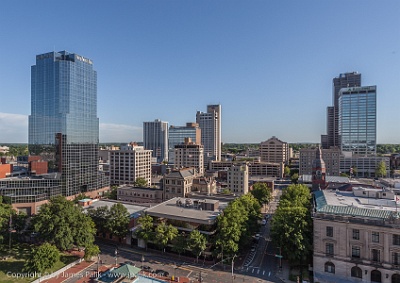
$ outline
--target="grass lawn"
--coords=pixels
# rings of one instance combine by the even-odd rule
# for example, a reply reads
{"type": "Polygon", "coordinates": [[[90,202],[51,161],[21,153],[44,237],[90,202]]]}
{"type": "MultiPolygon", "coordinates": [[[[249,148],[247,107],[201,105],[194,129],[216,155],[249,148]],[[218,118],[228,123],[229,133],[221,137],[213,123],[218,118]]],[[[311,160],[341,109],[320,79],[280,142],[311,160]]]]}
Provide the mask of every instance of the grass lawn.
{"type": "MultiPolygon", "coordinates": [[[[9,254],[8,246],[4,246],[0,245],[0,281],[3,283],[28,283],[36,279],[35,275],[29,274],[24,274],[23,268],[24,266],[26,257],[28,256],[31,249],[30,245],[26,244],[15,244],[10,253],[9,254]],[[8,259],[4,259],[5,256],[8,259]]],[[[76,260],[78,258],[75,256],[61,254],[60,259],[51,270],[46,271],[47,273],[51,273],[76,260]]]]}

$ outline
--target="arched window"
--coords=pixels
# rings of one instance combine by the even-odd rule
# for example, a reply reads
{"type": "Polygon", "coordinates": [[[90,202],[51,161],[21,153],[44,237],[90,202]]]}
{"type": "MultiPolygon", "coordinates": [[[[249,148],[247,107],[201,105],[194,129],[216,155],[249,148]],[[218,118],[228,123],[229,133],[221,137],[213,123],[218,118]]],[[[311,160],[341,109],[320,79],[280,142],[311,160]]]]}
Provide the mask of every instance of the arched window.
{"type": "Polygon", "coordinates": [[[393,273],[391,282],[394,283],[400,283],[400,275],[398,274],[394,274],[393,273]]]}
{"type": "Polygon", "coordinates": [[[379,283],[382,282],[381,277],[381,272],[378,270],[373,270],[371,273],[371,282],[375,282],[379,283]]]}
{"type": "Polygon", "coordinates": [[[351,277],[362,278],[362,272],[361,268],[357,267],[359,266],[355,266],[351,268],[351,277]]]}
{"type": "Polygon", "coordinates": [[[335,273],[335,265],[331,262],[326,262],[325,265],[325,272],[331,273],[335,273]]]}

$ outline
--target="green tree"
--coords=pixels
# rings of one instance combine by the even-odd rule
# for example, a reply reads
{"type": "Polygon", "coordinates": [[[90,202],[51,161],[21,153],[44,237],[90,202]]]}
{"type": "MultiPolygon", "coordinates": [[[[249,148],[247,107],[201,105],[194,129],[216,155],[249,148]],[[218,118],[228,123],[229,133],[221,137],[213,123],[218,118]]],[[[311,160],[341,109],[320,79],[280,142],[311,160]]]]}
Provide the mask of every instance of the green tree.
{"type": "Polygon", "coordinates": [[[386,177],[387,173],[386,168],[386,163],[384,161],[380,161],[382,162],[379,162],[375,171],[375,176],[378,177],[382,178],[386,177]]]}
{"type": "Polygon", "coordinates": [[[176,238],[172,241],[173,245],[172,249],[173,251],[178,253],[180,259],[180,255],[185,252],[188,247],[187,243],[186,236],[183,231],[183,233],[178,234],[176,238]]]}
{"type": "Polygon", "coordinates": [[[207,241],[206,237],[197,230],[194,230],[190,233],[189,238],[189,247],[194,255],[196,256],[196,260],[198,263],[198,259],[200,255],[204,252],[207,246],[207,241]]]}
{"type": "Polygon", "coordinates": [[[51,199],[48,203],[41,206],[39,212],[32,219],[32,223],[35,231],[39,233],[39,238],[44,241],[54,244],[61,250],[66,250],[76,246],[86,247],[88,245],[92,244],[94,240],[94,236],[96,232],[94,223],[90,216],[83,213],[81,207],[75,206],[73,202],[67,200],[62,195],[51,199]]]}
{"type": "Polygon", "coordinates": [[[273,218],[271,226],[271,237],[275,245],[281,247],[281,251],[284,258],[288,260],[290,264],[299,264],[306,263],[309,258],[311,249],[311,237],[312,231],[310,230],[311,226],[311,221],[308,209],[300,206],[290,206],[288,207],[283,207],[277,210],[273,218]]]}
{"type": "Polygon", "coordinates": [[[289,166],[285,166],[284,169],[284,175],[285,177],[289,177],[291,172],[291,170],[289,166]]]}
{"type": "Polygon", "coordinates": [[[145,214],[138,219],[138,223],[141,227],[137,230],[136,235],[139,239],[142,239],[145,243],[146,251],[147,249],[147,245],[149,241],[153,239],[154,234],[154,230],[153,219],[150,215],[146,214],[145,214]]]}
{"type": "Polygon", "coordinates": [[[291,177],[291,181],[293,184],[297,184],[298,183],[299,175],[298,173],[294,173],[291,177]]]}
{"type": "Polygon", "coordinates": [[[148,185],[148,183],[146,179],[140,177],[138,178],[137,178],[134,184],[135,186],[140,187],[147,187],[148,185]]]}
{"type": "Polygon", "coordinates": [[[253,185],[253,189],[250,192],[258,201],[260,205],[264,205],[269,204],[269,203],[272,199],[272,192],[270,188],[264,183],[257,183],[253,185]]]}
{"type": "Polygon", "coordinates": [[[178,229],[169,224],[168,226],[165,222],[161,222],[155,229],[155,240],[160,247],[160,248],[164,250],[168,243],[174,239],[178,234],[178,229]]]}
{"type": "Polygon", "coordinates": [[[45,243],[40,246],[32,250],[29,257],[25,263],[24,268],[24,272],[35,272],[42,273],[49,270],[50,268],[54,267],[55,263],[58,261],[60,256],[57,247],[49,243],[45,243]]]}
{"type": "Polygon", "coordinates": [[[291,265],[299,265],[302,273],[303,265],[307,265],[311,257],[312,243],[312,231],[313,233],[311,214],[311,194],[309,188],[304,185],[291,185],[286,189],[284,190],[280,200],[279,205],[271,221],[271,237],[275,246],[281,247],[282,255],[288,260],[291,265]]]}
{"type": "Polygon", "coordinates": [[[8,231],[10,222],[10,215],[12,218],[15,217],[16,212],[12,209],[12,206],[8,204],[2,203],[3,199],[1,195],[0,198],[0,241],[3,241],[4,239],[4,235],[8,235],[8,231]]]}
{"type": "Polygon", "coordinates": [[[129,230],[129,227],[128,227],[130,219],[129,220],[130,215],[126,207],[120,203],[116,203],[111,207],[107,217],[105,228],[112,234],[122,238],[126,236],[129,230]]]}
{"type": "Polygon", "coordinates": [[[85,249],[85,253],[84,258],[86,261],[90,261],[93,257],[98,255],[100,254],[100,250],[98,246],[93,244],[88,246],[85,249]]]}
{"type": "Polygon", "coordinates": [[[87,214],[90,216],[95,224],[97,232],[105,232],[107,231],[106,227],[108,216],[110,212],[107,206],[103,206],[99,207],[95,208],[97,209],[91,208],[90,207],[87,211],[87,214]]]}

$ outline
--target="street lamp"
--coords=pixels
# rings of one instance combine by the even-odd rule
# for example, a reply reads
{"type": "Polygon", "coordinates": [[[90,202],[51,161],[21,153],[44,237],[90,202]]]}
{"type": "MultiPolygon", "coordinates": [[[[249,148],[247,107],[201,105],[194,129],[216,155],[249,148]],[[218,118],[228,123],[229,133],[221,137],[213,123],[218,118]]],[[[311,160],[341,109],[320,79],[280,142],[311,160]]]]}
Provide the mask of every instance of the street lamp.
{"type": "Polygon", "coordinates": [[[236,256],[237,258],[237,255],[235,254],[232,259],[232,283],[233,283],[234,279],[234,260],[236,256]]]}
{"type": "Polygon", "coordinates": [[[117,265],[117,260],[118,252],[118,248],[116,248],[115,251],[115,265],[117,265]]]}
{"type": "Polygon", "coordinates": [[[99,277],[99,273],[100,271],[99,267],[100,259],[100,254],[98,254],[97,257],[98,261],[97,262],[97,277],[99,277]]]}
{"type": "Polygon", "coordinates": [[[143,267],[143,263],[145,259],[143,254],[141,258],[142,265],[143,267]]]}

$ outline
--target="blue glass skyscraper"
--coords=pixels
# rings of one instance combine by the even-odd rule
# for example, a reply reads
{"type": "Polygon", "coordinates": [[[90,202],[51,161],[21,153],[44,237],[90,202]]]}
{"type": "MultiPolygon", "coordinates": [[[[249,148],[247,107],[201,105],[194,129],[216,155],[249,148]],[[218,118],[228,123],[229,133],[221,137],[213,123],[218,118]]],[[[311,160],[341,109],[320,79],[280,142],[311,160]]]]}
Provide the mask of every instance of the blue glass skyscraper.
{"type": "Polygon", "coordinates": [[[98,189],[98,157],[99,123],[97,116],[97,74],[93,67],[92,61],[82,56],[64,51],[59,52],[50,52],[36,56],[36,64],[31,69],[31,114],[29,118],[29,148],[30,154],[40,156],[49,163],[49,171],[61,172],[63,194],[67,196],[98,189]]]}
{"type": "Polygon", "coordinates": [[[376,142],[377,106],[376,102],[377,88],[376,86],[364,86],[362,87],[358,87],[342,88],[339,92],[338,105],[339,103],[339,129],[341,145],[341,150],[345,152],[352,152],[353,154],[366,156],[376,154],[376,142]]]}

